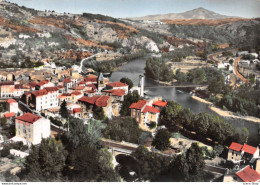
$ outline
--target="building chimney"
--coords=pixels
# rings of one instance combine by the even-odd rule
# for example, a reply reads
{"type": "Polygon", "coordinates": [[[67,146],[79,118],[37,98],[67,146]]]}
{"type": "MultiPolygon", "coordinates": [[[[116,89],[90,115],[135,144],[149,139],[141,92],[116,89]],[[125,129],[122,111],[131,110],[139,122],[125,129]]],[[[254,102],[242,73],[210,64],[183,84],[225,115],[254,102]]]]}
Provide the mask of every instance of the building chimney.
{"type": "Polygon", "coordinates": [[[140,96],[143,97],[144,97],[144,75],[139,75],[139,82],[138,87],[140,87],[140,96]]]}

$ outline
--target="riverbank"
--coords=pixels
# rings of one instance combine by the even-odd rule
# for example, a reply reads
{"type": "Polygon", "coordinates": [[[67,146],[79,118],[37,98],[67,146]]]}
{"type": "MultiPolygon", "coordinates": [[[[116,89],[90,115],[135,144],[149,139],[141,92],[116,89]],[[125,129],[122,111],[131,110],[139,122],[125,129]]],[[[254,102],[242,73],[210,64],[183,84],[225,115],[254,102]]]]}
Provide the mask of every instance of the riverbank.
{"type": "Polygon", "coordinates": [[[247,116],[240,116],[234,115],[234,113],[232,112],[223,110],[215,106],[212,102],[206,101],[206,100],[196,96],[192,96],[192,98],[203,103],[207,104],[209,108],[210,109],[215,113],[220,116],[227,118],[236,119],[241,119],[247,121],[253,122],[259,124],[260,126],[260,119],[255,117],[247,116]]]}

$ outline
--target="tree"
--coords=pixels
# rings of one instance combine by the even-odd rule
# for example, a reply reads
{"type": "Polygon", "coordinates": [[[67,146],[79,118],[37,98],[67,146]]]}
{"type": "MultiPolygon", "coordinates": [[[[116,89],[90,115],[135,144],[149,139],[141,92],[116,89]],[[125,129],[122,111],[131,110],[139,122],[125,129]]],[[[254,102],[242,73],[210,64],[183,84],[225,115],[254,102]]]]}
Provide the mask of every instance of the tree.
{"type": "Polygon", "coordinates": [[[118,141],[123,141],[123,140],[127,142],[136,143],[138,144],[139,140],[140,137],[142,132],[138,124],[135,119],[129,117],[125,117],[127,118],[114,119],[110,121],[108,125],[103,132],[104,137],[110,139],[118,141]]]}
{"type": "Polygon", "coordinates": [[[120,82],[125,83],[129,86],[128,89],[129,91],[134,85],[131,79],[127,78],[128,77],[124,77],[120,79],[120,82]]]}
{"type": "Polygon", "coordinates": [[[222,77],[220,78],[216,79],[218,78],[212,79],[213,80],[209,81],[208,90],[213,94],[217,94],[222,93],[223,90],[225,85],[224,82],[224,76],[220,76],[222,77]]]}
{"type": "Polygon", "coordinates": [[[148,151],[148,149],[141,145],[140,145],[135,152],[134,152],[130,155],[136,160],[135,164],[136,168],[131,169],[134,170],[135,170],[136,173],[139,179],[140,180],[142,181],[151,180],[149,181],[154,180],[161,174],[168,171],[168,167],[171,162],[173,159],[172,157],[168,157],[164,156],[163,155],[148,151]]]}
{"type": "Polygon", "coordinates": [[[69,112],[67,108],[67,104],[65,100],[63,100],[62,104],[60,106],[60,110],[59,111],[61,116],[66,119],[69,117],[69,112]]]}
{"type": "Polygon", "coordinates": [[[171,133],[166,129],[159,129],[156,134],[154,139],[152,143],[153,147],[154,145],[156,149],[161,150],[165,150],[170,147],[170,143],[171,133]]]}
{"type": "Polygon", "coordinates": [[[128,92],[128,94],[124,96],[124,101],[122,103],[122,107],[120,111],[120,115],[123,116],[130,116],[130,112],[129,107],[130,107],[132,103],[138,102],[140,100],[140,96],[138,92],[139,91],[134,91],[131,93],[132,92],[128,92]]]}
{"type": "Polygon", "coordinates": [[[99,120],[104,120],[105,116],[105,115],[104,111],[102,107],[97,107],[99,106],[94,105],[93,109],[93,113],[94,119],[99,120]]]}
{"type": "Polygon", "coordinates": [[[234,61],[234,59],[230,59],[229,62],[230,65],[233,65],[234,61]]]}
{"type": "Polygon", "coordinates": [[[108,182],[120,181],[119,177],[115,172],[112,167],[112,157],[110,153],[105,149],[99,150],[93,147],[85,145],[82,145],[77,148],[72,154],[73,158],[70,165],[72,170],[70,170],[70,174],[69,174],[71,181],[81,182],[86,181],[99,181],[108,182]]]}
{"type": "Polygon", "coordinates": [[[197,143],[192,143],[191,147],[188,149],[186,153],[186,157],[187,163],[189,167],[189,174],[194,175],[196,175],[201,172],[204,168],[205,164],[203,156],[203,153],[201,149],[198,145],[197,143]]]}
{"type": "Polygon", "coordinates": [[[170,165],[171,173],[174,178],[175,179],[179,181],[198,181],[196,182],[204,181],[205,175],[203,171],[205,163],[204,161],[202,149],[195,143],[192,143],[191,147],[187,150],[186,154],[183,154],[179,155],[172,161],[170,165]]]}
{"type": "Polygon", "coordinates": [[[147,124],[149,128],[150,129],[154,129],[157,125],[157,123],[153,121],[149,123],[147,123],[147,124]]]}
{"type": "Polygon", "coordinates": [[[26,157],[25,166],[25,174],[24,178],[28,181],[60,181],[62,176],[62,172],[65,165],[65,161],[67,153],[66,152],[63,148],[62,144],[58,142],[51,138],[47,139],[43,139],[39,147],[33,146],[31,148],[29,156],[26,157]]]}
{"type": "Polygon", "coordinates": [[[161,123],[167,126],[173,125],[173,122],[176,122],[179,117],[179,114],[182,110],[182,106],[179,104],[173,101],[169,101],[167,104],[167,106],[162,109],[161,114],[162,119],[159,121],[163,122],[161,123]]]}

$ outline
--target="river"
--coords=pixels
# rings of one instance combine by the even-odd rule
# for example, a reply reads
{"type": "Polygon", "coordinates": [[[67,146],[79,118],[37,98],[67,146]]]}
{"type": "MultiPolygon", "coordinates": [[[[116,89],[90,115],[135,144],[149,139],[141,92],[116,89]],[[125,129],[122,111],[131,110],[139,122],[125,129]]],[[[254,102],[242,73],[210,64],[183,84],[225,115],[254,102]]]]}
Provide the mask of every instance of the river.
{"type": "MultiPolygon", "coordinates": [[[[190,94],[179,91],[174,87],[171,88],[167,87],[161,87],[155,88],[153,87],[158,86],[158,83],[151,79],[145,77],[145,86],[151,87],[152,86],[153,88],[145,88],[145,93],[149,96],[161,96],[167,100],[173,100],[181,105],[185,108],[189,108],[192,112],[197,114],[202,112],[213,113],[208,107],[208,105],[193,99],[190,94]]],[[[126,77],[131,79],[135,85],[138,85],[138,81],[139,75],[144,74],[145,63],[145,58],[139,58],[119,67],[116,71],[113,72],[109,80],[113,82],[115,81],[119,81],[122,77],[126,77]]],[[[258,124],[253,122],[240,119],[232,119],[223,117],[226,121],[230,123],[236,128],[247,127],[250,133],[248,143],[255,146],[259,143],[260,139],[258,134],[259,126],[258,124]]]]}

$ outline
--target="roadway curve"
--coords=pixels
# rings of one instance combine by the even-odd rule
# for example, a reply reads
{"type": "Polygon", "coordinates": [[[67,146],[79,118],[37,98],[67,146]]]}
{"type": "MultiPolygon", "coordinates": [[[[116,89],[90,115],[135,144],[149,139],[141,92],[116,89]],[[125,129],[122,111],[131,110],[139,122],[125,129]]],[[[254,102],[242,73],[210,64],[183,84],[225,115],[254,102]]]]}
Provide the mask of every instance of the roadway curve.
{"type": "Polygon", "coordinates": [[[83,70],[82,71],[83,66],[83,63],[87,60],[94,58],[95,56],[99,54],[100,53],[97,53],[87,58],[82,59],[80,65],[80,74],[83,70]]]}
{"type": "Polygon", "coordinates": [[[238,63],[240,62],[241,58],[242,57],[237,57],[234,64],[234,68],[236,76],[241,79],[244,83],[248,83],[248,80],[244,78],[242,74],[238,71],[238,63]]]}

